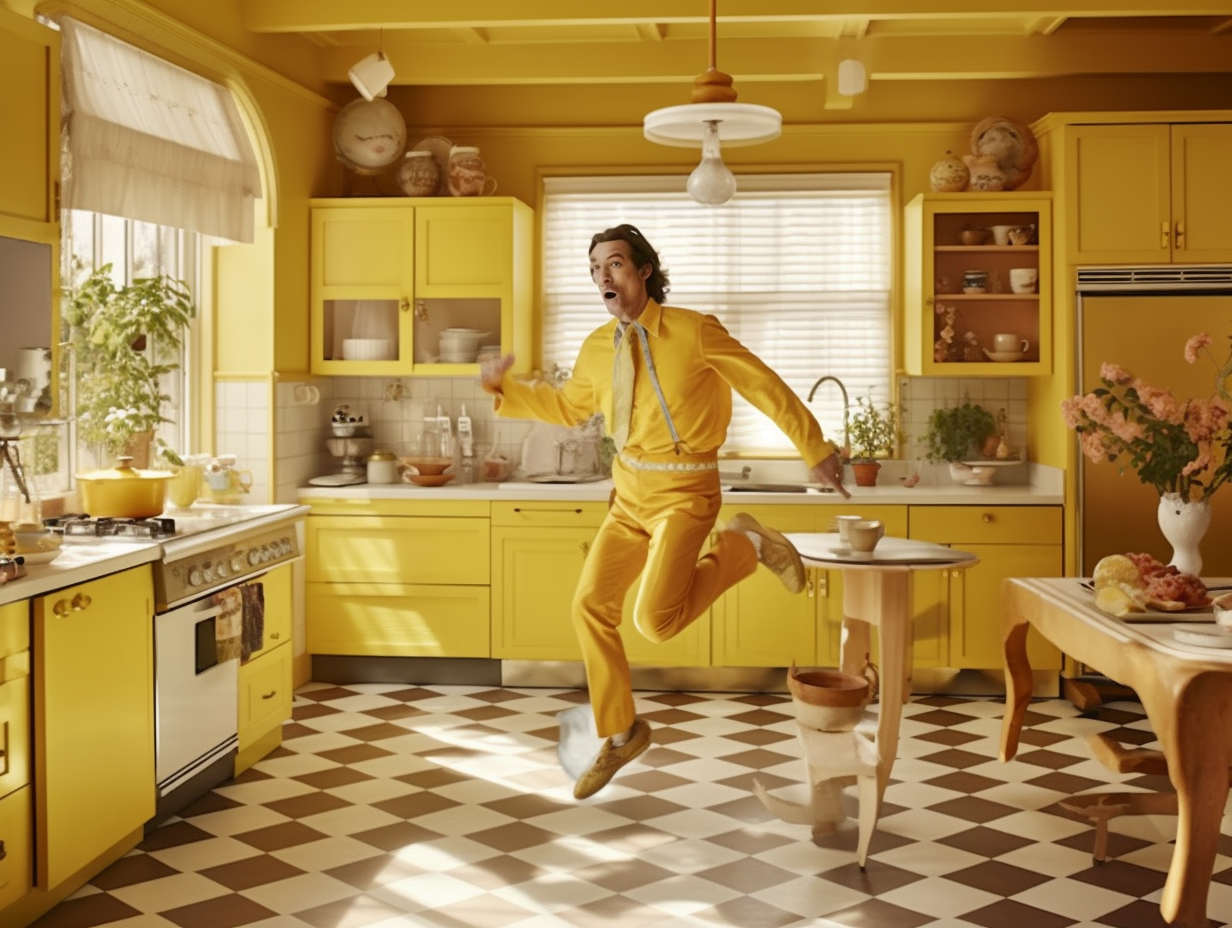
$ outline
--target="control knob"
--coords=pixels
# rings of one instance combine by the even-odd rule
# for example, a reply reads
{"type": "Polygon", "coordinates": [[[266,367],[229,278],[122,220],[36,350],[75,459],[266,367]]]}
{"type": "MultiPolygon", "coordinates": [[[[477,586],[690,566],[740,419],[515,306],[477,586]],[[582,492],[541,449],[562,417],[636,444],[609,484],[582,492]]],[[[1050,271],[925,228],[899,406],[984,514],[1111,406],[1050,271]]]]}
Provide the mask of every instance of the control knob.
{"type": "Polygon", "coordinates": [[[189,569],[187,578],[188,584],[191,587],[201,585],[203,580],[202,573],[199,567],[194,566],[189,569]]]}

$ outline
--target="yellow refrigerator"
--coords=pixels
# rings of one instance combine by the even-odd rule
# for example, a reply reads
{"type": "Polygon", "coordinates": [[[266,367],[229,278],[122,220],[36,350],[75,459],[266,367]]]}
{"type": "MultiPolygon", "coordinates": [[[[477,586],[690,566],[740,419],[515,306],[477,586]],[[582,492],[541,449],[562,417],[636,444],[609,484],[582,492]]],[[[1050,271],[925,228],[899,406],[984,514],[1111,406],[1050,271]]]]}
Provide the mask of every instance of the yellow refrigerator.
{"type": "MultiPolygon", "coordinates": [[[[1232,266],[1168,266],[1157,268],[1084,269],[1079,271],[1078,322],[1078,387],[1084,393],[1100,386],[1099,371],[1102,362],[1115,362],[1155,386],[1170,389],[1178,399],[1191,396],[1209,397],[1215,390],[1215,366],[1206,357],[1191,365],[1184,360],[1184,345],[1191,336],[1203,331],[1213,336],[1212,353],[1221,362],[1227,357],[1232,333],[1232,266]]],[[[1155,489],[1141,483],[1124,460],[1094,463],[1084,458],[1078,465],[1079,542],[1081,575],[1089,577],[1099,558],[1112,553],[1147,552],[1167,564],[1172,550],[1158,528],[1157,513],[1159,497],[1155,489]]],[[[1203,577],[1232,577],[1232,484],[1212,496],[1212,523],[1202,543],[1203,577]]]]}

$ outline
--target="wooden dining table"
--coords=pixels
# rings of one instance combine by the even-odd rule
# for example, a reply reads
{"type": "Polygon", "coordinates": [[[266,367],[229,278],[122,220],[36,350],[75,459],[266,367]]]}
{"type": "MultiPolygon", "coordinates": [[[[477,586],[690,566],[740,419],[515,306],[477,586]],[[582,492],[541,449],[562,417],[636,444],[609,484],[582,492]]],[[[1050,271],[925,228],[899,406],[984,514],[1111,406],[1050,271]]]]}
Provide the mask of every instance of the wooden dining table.
{"type": "MultiPolygon", "coordinates": [[[[1032,678],[1026,650],[1027,630],[1033,626],[1066,654],[1136,692],[1159,743],[1177,799],[1176,840],[1159,908],[1165,922],[1188,928],[1205,928],[1207,902],[1229,787],[1229,769],[1232,765],[1232,648],[1187,643],[1177,632],[1192,622],[1212,630],[1213,617],[1209,613],[1132,615],[1120,619],[1098,610],[1088,581],[1078,578],[1033,578],[1004,580],[1002,595],[1003,644],[1007,677],[1007,705],[1001,732],[1001,761],[1009,761],[1016,755],[1023,718],[1032,696],[1032,678]]],[[[1208,587],[1228,581],[1206,580],[1208,587]]]]}

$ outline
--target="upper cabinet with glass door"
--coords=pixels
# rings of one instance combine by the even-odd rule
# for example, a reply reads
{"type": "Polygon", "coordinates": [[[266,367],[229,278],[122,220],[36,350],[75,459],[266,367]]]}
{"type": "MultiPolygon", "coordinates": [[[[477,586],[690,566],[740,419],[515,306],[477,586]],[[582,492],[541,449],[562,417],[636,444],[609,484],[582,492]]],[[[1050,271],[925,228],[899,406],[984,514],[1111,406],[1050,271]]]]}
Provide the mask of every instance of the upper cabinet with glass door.
{"type": "Polygon", "coordinates": [[[905,209],[904,364],[909,374],[941,376],[1017,376],[1050,374],[1052,366],[1051,255],[1051,198],[1047,192],[925,193],[913,199],[905,209]]]}
{"type": "Polygon", "coordinates": [[[515,352],[519,361],[514,371],[529,371],[531,326],[533,213],[529,207],[513,198],[377,198],[312,201],[311,370],[319,374],[466,376],[477,371],[477,350],[498,345],[501,353],[515,352]]]}

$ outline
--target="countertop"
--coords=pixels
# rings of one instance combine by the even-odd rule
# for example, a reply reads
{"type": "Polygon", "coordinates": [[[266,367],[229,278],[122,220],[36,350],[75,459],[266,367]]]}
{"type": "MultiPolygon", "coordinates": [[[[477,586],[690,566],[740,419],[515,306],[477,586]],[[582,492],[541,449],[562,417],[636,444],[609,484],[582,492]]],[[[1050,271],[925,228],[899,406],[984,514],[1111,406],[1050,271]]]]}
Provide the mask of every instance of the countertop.
{"type": "MultiPolygon", "coordinates": [[[[774,504],[844,506],[862,503],[881,505],[1062,505],[1064,501],[1064,473],[1052,468],[1024,465],[1029,481],[1010,485],[972,486],[954,483],[943,475],[929,474],[914,487],[905,487],[898,478],[884,479],[875,487],[857,487],[849,477],[845,484],[852,495],[850,501],[833,492],[768,492],[724,491],[724,502],[733,505],[774,504]]],[[[310,505],[314,499],[468,500],[519,500],[606,501],[612,489],[612,480],[575,484],[545,484],[515,481],[423,488],[408,484],[374,485],[364,484],[347,487],[304,487],[297,492],[300,501],[310,505]]],[[[762,482],[787,483],[791,479],[762,477],[762,482]]]]}

